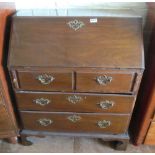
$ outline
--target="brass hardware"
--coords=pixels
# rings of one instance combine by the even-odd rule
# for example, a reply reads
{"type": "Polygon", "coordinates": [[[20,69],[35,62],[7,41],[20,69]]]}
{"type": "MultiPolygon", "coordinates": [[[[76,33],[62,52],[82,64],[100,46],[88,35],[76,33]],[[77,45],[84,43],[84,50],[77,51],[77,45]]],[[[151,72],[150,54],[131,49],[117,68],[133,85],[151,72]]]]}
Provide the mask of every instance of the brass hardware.
{"type": "Polygon", "coordinates": [[[81,117],[77,115],[71,115],[73,116],[68,116],[67,119],[74,123],[75,123],[81,119],[81,117]]]}
{"type": "Polygon", "coordinates": [[[100,105],[99,106],[103,109],[105,109],[105,110],[110,108],[114,106],[115,103],[112,101],[107,100],[103,101],[99,102],[101,103],[96,103],[100,105]]]}
{"type": "Polygon", "coordinates": [[[75,31],[81,28],[85,25],[83,22],[76,19],[71,21],[70,21],[66,24],[68,24],[70,28],[74,29],[75,31]]]}
{"type": "Polygon", "coordinates": [[[37,99],[33,100],[33,102],[39,105],[43,106],[48,105],[51,101],[48,99],[42,98],[37,99]]]}
{"type": "Polygon", "coordinates": [[[82,101],[82,97],[81,96],[73,95],[74,96],[69,96],[68,95],[67,100],[73,104],[75,104],[81,101],[82,101]]]}
{"type": "Polygon", "coordinates": [[[102,76],[97,76],[96,79],[97,83],[101,85],[106,85],[112,81],[112,77],[104,75],[102,76]]]}
{"type": "Polygon", "coordinates": [[[41,82],[41,84],[47,85],[51,83],[51,81],[52,83],[55,78],[53,76],[46,74],[42,74],[44,75],[40,75],[35,78],[41,82]]]}
{"type": "Polygon", "coordinates": [[[97,124],[100,128],[106,128],[110,126],[111,124],[111,122],[107,120],[100,120],[102,121],[98,121],[97,124]]]}
{"type": "Polygon", "coordinates": [[[44,118],[40,119],[38,121],[41,126],[47,126],[53,123],[54,122],[50,119],[44,118]]]}
{"type": "Polygon", "coordinates": [[[17,79],[15,77],[13,80],[13,83],[16,83],[17,81],[17,79]]]}
{"type": "Polygon", "coordinates": [[[17,78],[17,74],[15,70],[12,71],[13,84],[15,88],[19,88],[19,86],[17,78]]]}
{"type": "Polygon", "coordinates": [[[19,88],[17,79],[15,78],[14,77],[13,82],[14,86],[17,88],[19,88]]]}

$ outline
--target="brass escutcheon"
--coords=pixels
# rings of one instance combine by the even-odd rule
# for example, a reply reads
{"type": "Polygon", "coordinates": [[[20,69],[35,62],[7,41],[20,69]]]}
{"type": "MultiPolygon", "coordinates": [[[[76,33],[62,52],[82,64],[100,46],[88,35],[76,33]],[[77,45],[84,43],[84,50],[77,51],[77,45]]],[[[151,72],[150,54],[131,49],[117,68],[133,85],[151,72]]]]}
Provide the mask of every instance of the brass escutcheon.
{"type": "Polygon", "coordinates": [[[101,85],[108,85],[106,84],[111,83],[113,78],[110,76],[102,75],[104,76],[97,76],[96,79],[97,83],[101,85]]]}
{"type": "Polygon", "coordinates": [[[43,75],[39,75],[35,78],[40,81],[41,84],[46,85],[47,85],[53,82],[55,78],[53,76],[46,74],[41,74],[43,75]]]}
{"type": "Polygon", "coordinates": [[[110,126],[111,124],[111,122],[107,120],[100,120],[102,121],[98,121],[97,124],[100,128],[106,128],[110,126]]]}
{"type": "Polygon", "coordinates": [[[68,116],[67,119],[74,123],[75,123],[81,119],[81,117],[77,115],[70,115],[72,116],[68,116]]]}
{"type": "Polygon", "coordinates": [[[110,108],[114,106],[115,103],[113,101],[105,100],[106,101],[102,101],[96,104],[98,104],[102,109],[106,109],[105,110],[110,108]]]}
{"type": "Polygon", "coordinates": [[[68,24],[70,28],[74,29],[75,31],[81,28],[85,25],[83,22],[76,19],[71,21],[70,21],[66,24],[68,24]]]}
{"type": "Polygon", "coordinates": [[[53,123],[54,122],[50,119],[44,118],[40,119],[38,121],[41,126],[47,126],[53,123]]]}
{"type": "Polygon", "coordinates": [[[48,105],[51,101],[48,99],[43,98],[40,98],[33,100],[34,103],[42,106],[48,105]]]}
{"type": "Polygon", "coordinates": [[[82,101],[82,97],[81,96],[73,95],[72,96],[68,96],[67,99],[70,103],[75,104],[82,101]]]}

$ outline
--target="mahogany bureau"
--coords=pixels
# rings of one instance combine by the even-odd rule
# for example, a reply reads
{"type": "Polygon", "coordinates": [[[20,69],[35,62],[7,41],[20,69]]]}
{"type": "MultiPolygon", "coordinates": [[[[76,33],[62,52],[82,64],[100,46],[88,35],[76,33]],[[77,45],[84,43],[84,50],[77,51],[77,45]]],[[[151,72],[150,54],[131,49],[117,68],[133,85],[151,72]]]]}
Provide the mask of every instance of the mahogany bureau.
{"type": "Polygon", "coordinates": [[[21,139],[24,145],[32,144],[26,140],[27,136],[59,135],[78,136],[93,137],[115,141],[115,145],[116,149],[125,149],[129,139],[128,132],[128,128],[133,109],[144,68],[143,46],[142,33],[141,18],[132,16],[122,17],[107,17],[102,15],[102,11],[93,11],[93,15],[86,10],[85,13],[79,11],[76,16],[73,9],[71,14],[68,9],[68,15],[51,15],[51,16],[23,15],[19,12],[11,18],[13,19],[10,47],[10,51],[8,61],[8,67],[12,81],[16,102],[20,117],[21,131],[21,139]]]}

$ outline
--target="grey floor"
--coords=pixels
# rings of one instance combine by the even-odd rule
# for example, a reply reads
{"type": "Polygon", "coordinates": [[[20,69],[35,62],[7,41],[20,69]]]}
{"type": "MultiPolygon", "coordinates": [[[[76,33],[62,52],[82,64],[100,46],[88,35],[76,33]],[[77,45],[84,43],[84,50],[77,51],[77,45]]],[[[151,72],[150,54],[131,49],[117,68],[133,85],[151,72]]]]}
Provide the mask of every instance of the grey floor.
{"type": "MultiPolygon", "coordinates": [[[[76,138],[64,137],[54,136],[52,137],[41,138],[33,137],[29,137],[29,141],[30,140],[35,143],[31,146],[23,146],[19,144],[10,144],[4,141],[0,141],[0,152],[3,153],[38,153],[38,152],[42,153],[46,152],[45,153],[70,153],[109,153],[120,152],[122,151],[117,151],[111,148],[108,142],[104,142],[100,140],[96,139],[82,138],[76,138]]],[[[129,144],[127,150],[124,152],[143,153],[147,152],[148,153],[155,152],[155,146],[149,146],[145,145],[138,146],[134,146],[131,144],[129,144]]]]}

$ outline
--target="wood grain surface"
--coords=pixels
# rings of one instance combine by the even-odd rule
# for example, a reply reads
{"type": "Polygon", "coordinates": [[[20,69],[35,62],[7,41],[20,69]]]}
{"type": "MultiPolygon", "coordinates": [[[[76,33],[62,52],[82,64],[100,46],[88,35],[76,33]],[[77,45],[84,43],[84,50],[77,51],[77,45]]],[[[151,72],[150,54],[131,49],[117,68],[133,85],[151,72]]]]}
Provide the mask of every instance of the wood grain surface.
{"type": "Polygon", "coordinates": [[[96,114],[78,113],[56,113],[36,112],[26,112],[22,111],[24,112],[20,112],[21,118],[23,125],[23,129],[33,130],[48,131],[67,132],[91,132],[89,133],[93,132],[98,133],[96,132],[104,133],[108,133],[117,134],[126,132],[127,128],[127,125],[129,121],[129,116],[127,115],[120,115],[104,114],[94,113],[96,114]],[[44,126],[40,125],[38,121],[41,119],[45,119],[43,118],[49,119],[53,121],[53,123],[48,126],[44,126]],[[105,128],[100,128],[97,123],[102,120],[106,120],[111,122],[111,125],[105,128]],[[75,122],[70,121],[67,117],[75,115],[82,117],[81,118],[79,121],[75,122]]]}
{"type": "Polygon", "coordinates": [[[39,17],[13,16],[12,34],[10,48],[9,66],[34,66],[67,67],[94,67],[117,68],[144,68],[143,46],[142,35],[141,22],[141,18],[132,18],[103,17],[96,17],[98,22],[96,23],[91,23],[90,20],[91,17],[57,17],[39,17]],[[75,19],[84,23],[84,26],[76,31],[69,27],[68,22],[76,20],[75,19]]]}
{"type": "Polygon", "coordinates": [[[16,102],[19,109],[20,110],[27,110],[52,111],[50,112],[55,111],[64,112],[62,111],[71,112],[91,112],[89,113],[98,112],[105,112],[124,113],[129,113],[131,112],[134,105],[135,96],[127,95],[114,95],[98,94],[78,93],[63,93],[37,92],[18,92],[14,95],[16,95],[16,102]],[[103,102],[105,102],[108,101],[113,102],[113,106],[110,107],[106,109],[104,109],[99,105],[103,102]],[[49,100],[49,104],[42,105],[36,104],[36,99],[45,99],[49,100]],[[75,102],[71,102],[68,97],[75,97],[73,96],[80,97],[80,99],[75,102]]]}

